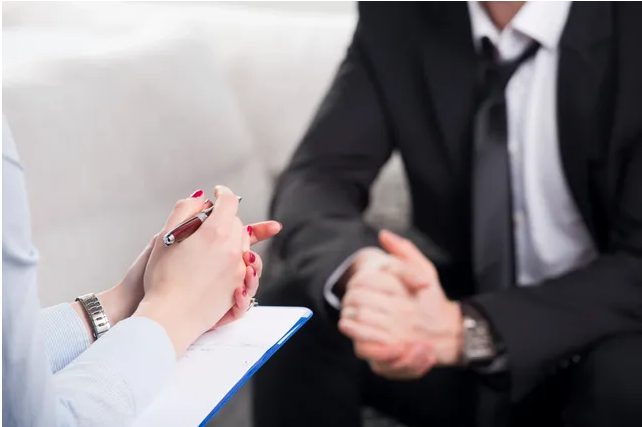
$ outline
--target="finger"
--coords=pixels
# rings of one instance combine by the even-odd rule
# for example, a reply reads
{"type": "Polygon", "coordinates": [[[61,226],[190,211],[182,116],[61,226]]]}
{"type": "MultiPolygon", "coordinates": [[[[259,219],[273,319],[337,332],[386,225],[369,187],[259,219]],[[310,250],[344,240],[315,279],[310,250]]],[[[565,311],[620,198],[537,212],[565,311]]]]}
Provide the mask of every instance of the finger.
{"type": "Polygon", "coordinates": [[[214,209],[209,219],[204,222],[202,228],[212,230],[217,230],[221,232],[228,230],[237,214],[239,203],[238,199],[229,188],[222,186],[216,186],[214,192],[216,199],[214,203],[214,209]]]}
{"type": "Polygon", "coordinates": [[[409,375],[406,371],[399,369],[395,369],[390,366],[390,363],[386,362],[373,361],[369,360],[369,365],[371,370],[376,374],[382,377],[389,379],[396,380],[400,380],[409,379],[409,375]]]}
{"type": "Polygon", "coordinates": [[[423,254],[410,240],[401,237],[387,230],[382,230],[379,236],[381,245],[393,255],[403,260],[415,265],[415,270],[420,271],[423,278],[427,279],[429,283],[439,283],[438,273],[433,263],[427,258],[423,254]]]}
{"type": "Polygon", "coordinates": [[[180,200],[176,203],[163,228],[163,232],[158,235],[164,234],[175,227],[182,222],[201,211],[201,209],[203,202],[203,190],[196,190],[189,198],[180,200]]]}
{"type": "Polygon", "coordinates": [[[250,248],[251,244],[251,240],[252,226],[248,225],[249,226],[245,227],[245,231],[243,234],[243,245],[242,250],[243,248],[243,253],[246,253],[250,248]]]}
{"type": "MultiPolygon", "coordinates": [[[[383,358],[372,358],[368,359],[369,365],[373,371],[382,376],[392,379],[415,379],[424,376],[436,363],[436,359],[430,348],[422,344],[416,343],[405,351],[398,353],[397,357],[383,358]]],[[[371,351],[368,353],[375,353],[371,351]]]]}
{"type": "Polygon", "coordinates": [[[234,294],[235,298],[235,303],[231,310],[232,310],[234,319],[239,319],[244,316],[248,309],[251,301],[251,297],[247,291],[246,287],[242,287],[235,290],[234,294]]]}
{"type": "Polygon", "coordinates": [[[387,361],[392,361],[396,360],[401,356],[402,352],[400,347],[376,341],[356,341],[354,345],[355,354],[360,358],[371,361],[375,360],[381,363],[387,363],[387,361]]]}
{"type": "Polygon", "coordinates": [[[380,312],[387,313],[395,306],[396,298],[386,293],[367,288],[351,288],[346,293],[342,301],[343,307],[353,307],[359,309],[367,307],[380,312]]]}
{"type": "Polygon", "coordinates": [[[251,298],[247,294],[247,292],[243,293],[245,289],[242,287],[236,289],[234,293],[234,298],[235,302],[233,306],[228,311],[210,330],[226,325],[230,323],[243,317],[246,313],[248,309],[250,302],[251,298]]]}
{"type": "Polygon", "coordinates": [[[386,342],[389,340],[389,336],[386,331],[368,325],[364,325],[352,319],[341,317],[338,323],[338,328],[343,334],[356,341],[365,341],[386,342]]]}
{"type": "MultiPolygon", "coordinates": [[[[398,277],[386,271],[382,265],[379,270],[366,271],[357,275],[353,276],[348,285],[348,289],[355,289],[364,288],[393,296],[398,295],[407,295],[407,289],[398,277]]],[[[390,263],[398,263],[398,260],[392,259],[390,263]]]]}
{"type": "Polygon", "coordinates": [[[370,326],[387,331],[389,335],[391,335],[390,326],[394,320],[386,313],[379,310],[368,307],[363,307],[358,309],[349,306],[343,308],[341,312],[341,318],[351,319],[361,324],[370,326]]]}
{"type": "Polygon", "coordinates": [[[254,266],[249,264],[246,268],[245,287],[245,291],[246,289],[249,298],[254,297],[258,291],[259,283],[259,276],[254,266]]]}
{"type": "Polygon", "coordinates": [[[435,356],[423,344],[415,343],[406,353],[399,358],[388,365],[389,369],[394,372],[395,371],[401,372],[401,375],[406,378],[417,378],[424,375],[428,370],[434,366],[435,362],[435,356]]]}
{"type": "Polygon", "coordinates": [[[383,248],[389,253],[407,261],[426,261],[426,259],[422,252],[411,242],[407,239],[401,237],[387,230],[382,230],[379,234],[379,240],[383,248]]]}
{"type": "Polygon", "coordinates": [[[249,265],[253,266],[257,277],[260,278],[262,274],[263,264],[262,259],[259,255],[252,251],[246,251],[243,255],[243,259],[246,265],[249,265]]]}
{"type": "Polygon", "coordinates": [[[276,221],[266,221],[253,224],[248,226],[248,232],[250,235],[250,244],[253,245],[257,243],[268,239],[279,233],[282,229],[282,224],[276,221]]]}
{"type": "Polygon", "coordinates": [[[378,376],[390,379],[395,379],[395,378],[389,367],[390,366],[386,363],[374,361],[369,360],[368,363],[371,370],[378,376]]]}
{"type": "Polygon", "coordinates": [[[382,267],[382,270],[393,275],[399,279],[410,291],[415,292],[419,290],[428,288],[430,284],[429,278],[423,276],[416,271],[410,263],[394,262],[382,267]]]}

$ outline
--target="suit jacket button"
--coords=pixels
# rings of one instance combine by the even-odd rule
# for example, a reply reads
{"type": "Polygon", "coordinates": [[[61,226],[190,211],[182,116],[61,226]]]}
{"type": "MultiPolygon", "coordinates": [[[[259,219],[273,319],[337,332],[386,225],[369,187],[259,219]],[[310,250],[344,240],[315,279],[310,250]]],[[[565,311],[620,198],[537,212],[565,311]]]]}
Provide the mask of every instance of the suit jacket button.
{"type": "Polygon", "coordinates": [[[565,369],[568,368],[569,364],[569,361],[567,360],[563,360],[558,364],[561,369],[565,369]]]}
{"type": "Polygon", "coordinates": [[[574,365],[575,364],[579,363],[581,359],[579,355],[578,356],[577,354],[572,356],[571,361],[574,365]]]}

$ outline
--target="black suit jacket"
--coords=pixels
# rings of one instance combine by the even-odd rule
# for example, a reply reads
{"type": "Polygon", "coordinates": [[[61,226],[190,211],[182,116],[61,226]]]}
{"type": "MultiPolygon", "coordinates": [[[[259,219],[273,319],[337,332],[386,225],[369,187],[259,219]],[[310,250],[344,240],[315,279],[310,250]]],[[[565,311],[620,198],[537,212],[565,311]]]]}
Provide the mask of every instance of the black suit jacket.
{"type": "Polygon", "coordinates": [[[345,258],[361,247],[377,244],[377,232],[364,223],[362,213],[367,206],[370,186],[394,149],[401,153],[411,188],[413,225],[430,238],[447,257],[437,262],[443,286],[451,298],[469,298],[485,312],[502,337],[508,349],[513,399],[520,399],[535,386],[557,362],[619,332],[642,331],[642,7],[636,2],[598,3],[574,2],[562,37],[558,77],[558,122],[559,146],[567,183],[601,255],[586,267],[547,281],[538,287],[516,288],[504,292],[476,295],[471,268],[471,123],[475,105],[476,61],[467,9],[465,2],[372,3],[360,4],[358,25],[346,57],[320,109],[278,185],[273,204],[273,216],[284,224],[284,230],[273,243],[277,253],[307,284],[320,309],[324,310],[322,288],[329,275],[345,258]]]}

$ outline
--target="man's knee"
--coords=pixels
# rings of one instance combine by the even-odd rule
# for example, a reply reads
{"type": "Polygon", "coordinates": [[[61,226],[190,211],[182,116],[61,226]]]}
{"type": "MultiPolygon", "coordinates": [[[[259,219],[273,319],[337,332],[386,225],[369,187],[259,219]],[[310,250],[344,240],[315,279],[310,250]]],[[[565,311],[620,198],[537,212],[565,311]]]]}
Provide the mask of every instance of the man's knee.
{"type": "Polygon", "coordinates": [[[642,418],[642,368],[640,364],[642,360],[642,335],[629,335],[611,339],[600,344],[590,351],[579,366],[574,387],[574,401],[577,411],[583,412],[585,421],[577,425],[616,425],[620,426],[637,425],[642,418]]]}

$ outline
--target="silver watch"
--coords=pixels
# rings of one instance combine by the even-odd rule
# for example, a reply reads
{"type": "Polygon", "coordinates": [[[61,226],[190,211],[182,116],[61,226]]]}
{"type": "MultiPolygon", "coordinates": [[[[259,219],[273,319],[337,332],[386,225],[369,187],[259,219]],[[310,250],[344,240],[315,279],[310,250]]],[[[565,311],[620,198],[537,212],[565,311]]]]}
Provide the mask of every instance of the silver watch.
{"type": "Polygon", "coordinates": [[[464,320],[464,331],[463,360],[466,365],[473,367],[486,365],[491,363],[498,355],[498,349],[488,322],[485,321],[482,316],[475,312],[471,307],[462,304],[462,312],[464,320]]]}
{"type": "Polygon", "coordinates": [[[96,340],[106,333],[110,328],[110,324],[106,314],[100,302],[95,294],[91,293],[76,298],[76,301],[80,302],[88,315],[92,326],[93,335],[96,340]]]}

